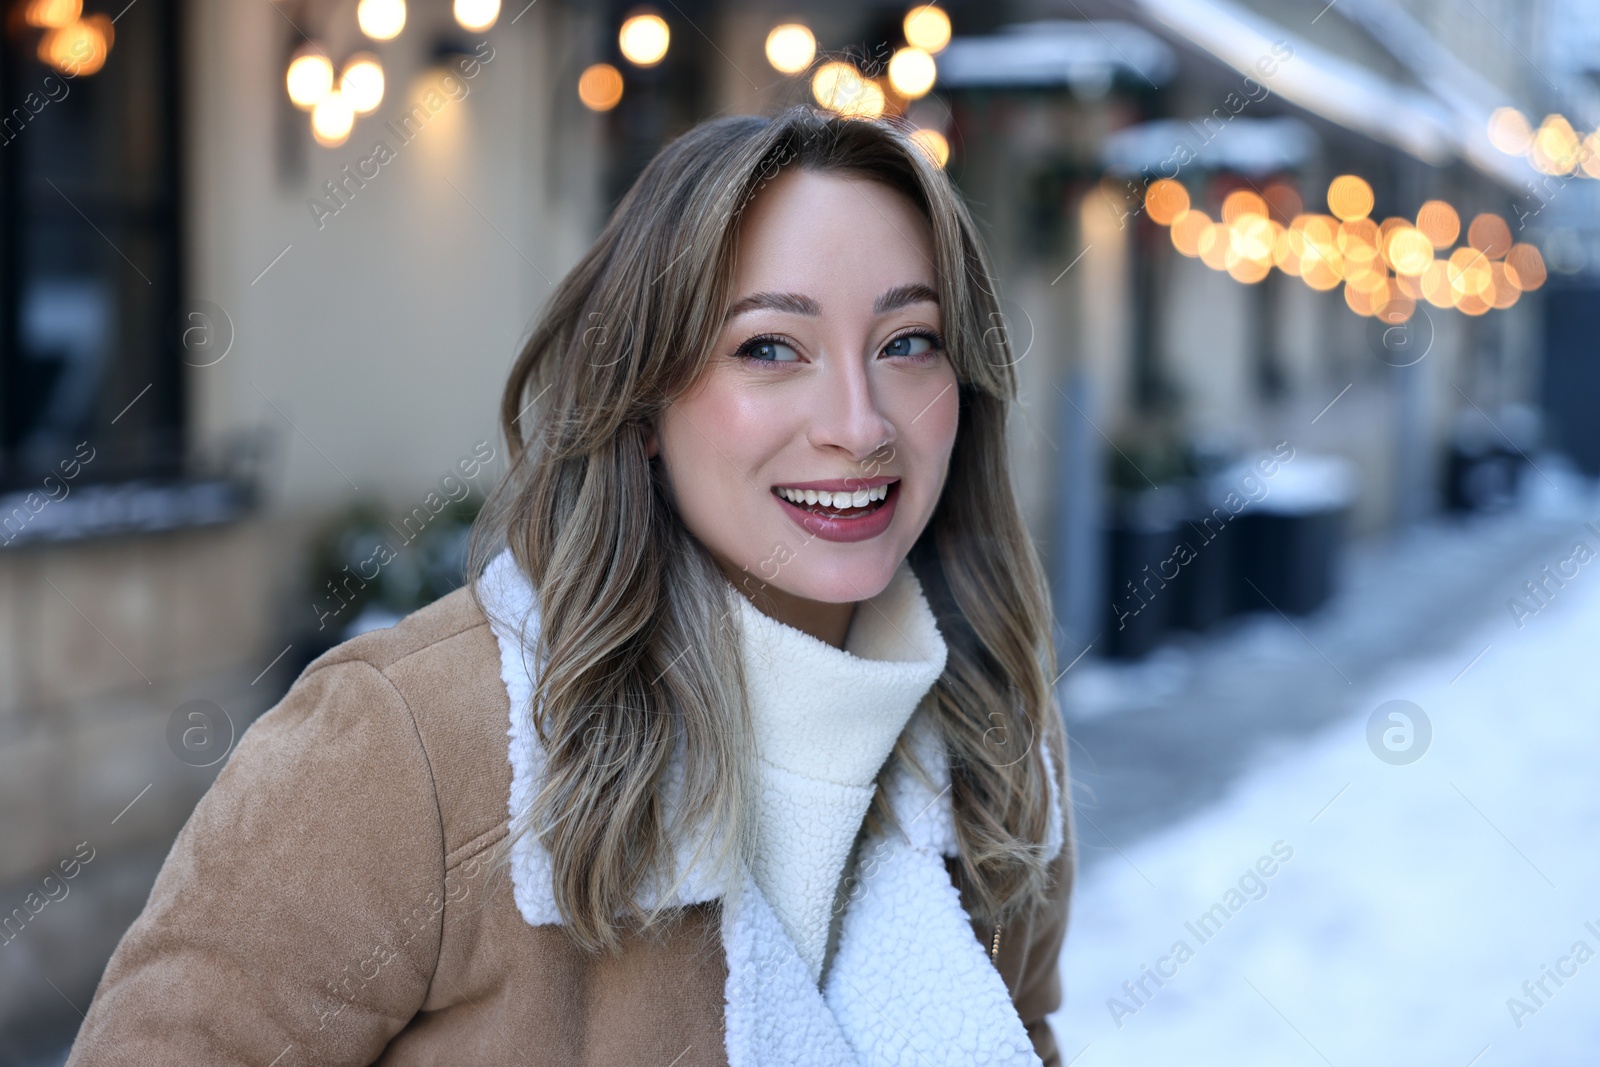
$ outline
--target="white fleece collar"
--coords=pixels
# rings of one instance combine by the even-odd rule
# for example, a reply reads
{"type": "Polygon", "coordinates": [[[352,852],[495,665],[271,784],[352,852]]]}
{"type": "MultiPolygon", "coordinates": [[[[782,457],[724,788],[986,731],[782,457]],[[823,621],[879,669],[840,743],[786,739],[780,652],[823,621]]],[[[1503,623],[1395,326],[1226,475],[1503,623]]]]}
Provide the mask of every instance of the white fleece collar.
{"type": "Polygon", "coordinates": [[[948,651],[910,565],[903,561],[882,593],[858,603],[842,649],[765,615],[730,584],[728,594],[738,598],[741,649],[757,752],[755,881],[816,981],[821,976],[840,878],[875,791],[876,777],[913,712],[943,671],[948,651]]]}
{"type": "MultiPolygon", "coordinates": [[[[735,885],[720,884],[701,867],[687,867],[688,878],[669,903],[684,904],[723,899],[721,935],[728,966],[725,1008],[726,1053],[730,1067],[865,1067],[869,1064],[1037,1066],[1040,1062],[1001,977],[977,938],[942,859],[957,854],[947,760],[934,722],[919,709],[905,727],[913,753],[935,781],[931,790],[898,764],[885,781],[887,797],[905,833],[869,836],[852,874],[835,955],[820,990],[816,977],[750,871],[735,885]]],[[[509,758],[514,772],[507,810],[515,818],[534,796],[545,758],[529,717],[538,616],[533,590],[508,552],[500,553],[479,580],[479,592],[501,650],[501,674],[510,698],[509,758]]],[[[551,859],[534,834],[526,834],[513,847],[512,870],[515,901],[526,922],[537,925],[561,922],[553,897],[551,859]]],[[[1051,783],[1049,857],[1064,847],[1061,808],[1048,748],[1044,752],[1051,783]]],[[[882,631],[857,638],[855,625],[846,647],[882,652],[890,641],[882,631]]],[[[669,810],[682,777],[679,760],[670,765],[664,791],[669,810]]],[[[903,649],[933,651],[905,631],[903,649]]],[[[658,894],[647,888],[640,903],[655,904],[658,894]]],[[[933,659],[922,657],[916,669],[925,672],[933,659]]],[[[679,871],[685,871],[687,849],[680,850],[679,871]]],[[[910,590],[897,573],[899,596],[910,590]]]]}

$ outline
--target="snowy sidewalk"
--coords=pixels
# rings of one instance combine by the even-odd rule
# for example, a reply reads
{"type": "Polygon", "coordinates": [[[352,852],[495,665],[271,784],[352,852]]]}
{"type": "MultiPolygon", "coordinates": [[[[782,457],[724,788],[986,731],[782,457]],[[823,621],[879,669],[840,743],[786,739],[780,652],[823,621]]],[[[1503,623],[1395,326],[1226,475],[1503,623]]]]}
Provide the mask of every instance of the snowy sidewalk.
{"type": "MultiPolygon", "coordinates": [[[[1301,740],[1272,747],[1214,806],[1107,854],[1084,870],[1062,962],[1066,1003],[1053,1020],[1066,1059],[1080,1066],[1174,1064],[1476,1065],[1593,1063],[1600,1058],[1600,686],[1600,562],[1567,564],[1578,571],[1519,630],[1502,597],[1481,604],[1480,619],[1453,648],[1354,681],[1344,716],[1301,740]],[[1408,743],[1405,721],[1382,716],[1369,744],[1369,719],[1381,705],[1398,700],[1415,704],[1408,743]]],[[[1585,533],[1575,513],[1563,558],[1580,535],[1600,550],[1600,535],[1585,533]]],[[[1086,846],[1098,839],[1079,821],[1086,846]]]]}

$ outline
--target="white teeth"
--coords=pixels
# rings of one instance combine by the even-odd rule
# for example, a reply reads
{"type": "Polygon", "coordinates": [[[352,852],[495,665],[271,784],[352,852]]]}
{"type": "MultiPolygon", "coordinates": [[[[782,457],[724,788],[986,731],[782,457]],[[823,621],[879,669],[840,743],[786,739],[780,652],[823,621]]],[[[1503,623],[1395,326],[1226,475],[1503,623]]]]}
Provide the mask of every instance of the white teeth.
{"type": "Polygon", "coordinates": [[[781,487],[777,490],[782,497],[796,504],[827,507],[836,509],[859,508],[874,502],[886,499],[889,486],[884,485],[855,491],[833,491],[804,490],[781,487]]]}

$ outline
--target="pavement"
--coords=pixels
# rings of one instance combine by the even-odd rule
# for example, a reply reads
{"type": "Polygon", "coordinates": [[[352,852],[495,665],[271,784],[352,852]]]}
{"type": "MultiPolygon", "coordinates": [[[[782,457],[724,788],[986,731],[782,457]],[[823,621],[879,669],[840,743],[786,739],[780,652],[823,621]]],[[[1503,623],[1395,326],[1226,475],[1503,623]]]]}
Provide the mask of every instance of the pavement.
{"type": "Polygon", "coordinates": [[[1589,669],[1600,634],[1600,562],[1600,498],[1592,483],[1564,474],[1555,460],[1537,456],[1541,471],[1513,513],[1429,521],[1399,537],[1352,546],[1339,595],[1318,614],[1298,620],[1260,612],[1129,666],[1084,659],[1064,676],[1061,692],[1071,738],[1081,870],[1062,967],[1067,1003],[1053,1020],[1067,1060],[1080,1067],[1108,1064],[1269,1062],[1280,1065],[1590,1063],[1600,1032],[1600,963],[1584,966],[1600,953],[1600,792],[1593,770],[1600,751],[1600,673],[1589,669]],[[1543,603],[1527,596],[1528,582],[1544,583],[1543,603]]]}

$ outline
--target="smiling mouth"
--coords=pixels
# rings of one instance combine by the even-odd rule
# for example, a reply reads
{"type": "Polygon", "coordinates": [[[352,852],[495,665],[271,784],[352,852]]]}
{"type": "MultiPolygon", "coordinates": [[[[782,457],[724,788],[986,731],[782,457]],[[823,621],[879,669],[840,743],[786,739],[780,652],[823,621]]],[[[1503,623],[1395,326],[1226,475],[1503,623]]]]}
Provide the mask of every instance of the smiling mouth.
{"type": "Polygon", "coordinates": [[[890,495],[897,491],[899,482],[898,480],[883,485],[851,491],[832,491],[804,490],[780,486],[772,488],[773,493],[794,506],[809,513],[830,518],[856,518],[870,514],[882,508],[890,495]]]}

